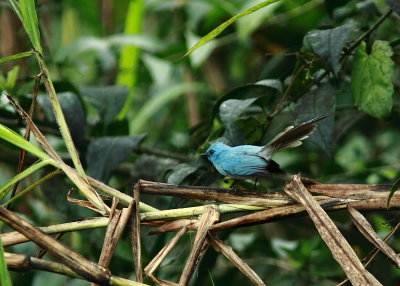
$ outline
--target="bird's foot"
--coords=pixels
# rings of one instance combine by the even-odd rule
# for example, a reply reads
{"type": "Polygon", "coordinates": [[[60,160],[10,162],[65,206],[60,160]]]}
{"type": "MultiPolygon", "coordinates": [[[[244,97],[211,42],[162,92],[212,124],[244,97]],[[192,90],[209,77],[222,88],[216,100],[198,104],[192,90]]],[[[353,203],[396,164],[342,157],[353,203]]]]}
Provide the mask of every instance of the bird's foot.
{"type": "Polygon", "coordinates": [[[239,181],[233,184],[231,188],[231,189],[235,195],[237,195],[239,191],[240,191],[238,187],[242,181],[243,180],[239,180],[239,181]]]}
{"type": "Polygon", "coordinates": [[[256,177],[253,189],[255,191],[257,191],[257,184],[258,180],[256,177]]]}

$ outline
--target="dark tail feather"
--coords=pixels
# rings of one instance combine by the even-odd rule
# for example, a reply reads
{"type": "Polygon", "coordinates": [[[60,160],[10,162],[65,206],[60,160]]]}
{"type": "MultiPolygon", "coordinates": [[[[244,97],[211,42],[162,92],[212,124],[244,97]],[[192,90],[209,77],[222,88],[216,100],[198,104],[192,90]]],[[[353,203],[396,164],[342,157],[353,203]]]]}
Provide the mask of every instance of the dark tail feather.
{"type": "Polygon", "coordinates": [[[269,156],[276,152],[286,149],[296,147],[302,144],[301,140],[305,139],[309,135],[315,131],[316,127],[316,122],[320,121],[327,116],[323,115],[315,118],[309,121],[303,123],[295,127],[291,126],[288,127],[274,138],[262,149],[260,153],[264,153],[269,156]]]}

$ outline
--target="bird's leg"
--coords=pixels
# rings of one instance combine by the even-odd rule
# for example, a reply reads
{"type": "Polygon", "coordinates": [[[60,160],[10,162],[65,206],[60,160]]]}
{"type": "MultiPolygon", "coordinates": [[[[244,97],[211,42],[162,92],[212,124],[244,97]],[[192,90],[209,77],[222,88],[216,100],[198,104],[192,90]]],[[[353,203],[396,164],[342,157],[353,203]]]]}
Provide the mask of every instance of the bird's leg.
{"type": "Polygon", "coordinates": [[[258,178],[256,178],[255,181],[254,187],[253,187],[256,192],[257,190],[257,186],[258,178]]]}
{"type": "Polygon", "coordinates": [[[240,183],[242,183],[243,180],[238,180],[237,182],[233,184],[231,188],[235,195],[238,191],[238,188],[237,188],[240,183]]]}

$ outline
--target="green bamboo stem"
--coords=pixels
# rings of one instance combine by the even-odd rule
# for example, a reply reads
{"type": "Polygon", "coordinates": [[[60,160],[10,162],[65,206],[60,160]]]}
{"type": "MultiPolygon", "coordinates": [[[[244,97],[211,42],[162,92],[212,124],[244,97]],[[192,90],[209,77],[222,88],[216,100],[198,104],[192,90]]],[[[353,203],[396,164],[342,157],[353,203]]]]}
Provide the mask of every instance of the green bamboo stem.
{"type": "MultiPolygon", "coordinates": [[[[122,48],[119,63],[119,72],[117,76],[117,84],[126,85],[130,90],[129,94],[123,107],[117,118],[121,120],[125,118],[131,108],[135,94],[135,87],[137,79],[137,68],[139,61],[139,57],[140,49],[137,47],[129,45],[126,45],[122,48]]],[[[143,18],[144,10],[144,0],[130,0],[129,6],[126,19],[125,28],[124,34],[129,35],[135,34],[139,34],[141,30],[143,18]]]]}
{"type": "MultiPolygon", "coordinates": [[[[6,261],[9,266],[14,269],[19,269],[25,271],[35,269],[55,273],[71,277],[85,280],[85,278],[79,275],[72,270],[68,267],[63,264],[56,262],[46,260],[33,257],[26,255],[17,254],[5,252],[6,261]]],[[[109,285],[124,286],[145,286],[147,285],[123,278],[115,276],[110,276],[109,281],[108,280],[109,285]]]]}
{"type": "Polygon", "coordinates": [[[0,188],[0,200],[6,196],[9,191],[10,191],[12,186],[17,182],[23,179],[37,171],[47,165],[51,164],[52,159],[48,158],[49,159],[42,160],[32,165],[28,168],[23,171],[12,178],[2,186],[0,188]]]}
{"type": "MultiPolygon", "coordinates": [[[[106,227],[109,222],[109,217],[96,217],[94,218],[88,219],[81,221],[77,221],[60,224],[42,227],[39,227],[40,230],[48,234],[56,234],[65,232],[69,232],[83,230],[93,229],[106,227]]],[[[8,246],[23,243],[29,241],[25,236],[17,232],[13,232],[9,233],[0,234],[0,238],[5,246],[8,246]]]]}
{"type": "Polygon", "coordinates": [[[45,62],[41,54],[37,52],[36,57],[43,75],[45,85],[52,104],[53,110],[63,138],[77,172],[81,175],[84,180],[87,181],[86,175],[81,163],[79,157],[78,153],[74,144],[60,104],[58,100],[54,86],[52,82],[51,77],[45,62]]]}
{"type": "Polygon", "coordinates": [[[61,169],[57,169],[39,180],[26,188],[22,191],[6,202],[2,204],[2,206],[6,206],[13,202],[27,193],[33,189],[40,185],[44,182],[61,173],[62,171],[61,169]]]}
{"type": "MultiPolygon", "coordinates": [[[[199,206],[195,207],[191,207],[178,209],[173,209],[154,212],[141,213],[140,215],[141,221],[161,220],[170,219],[185,218],[199,215],[203,213],[205,206],[199,206]]],[[[222,213],[227,213],[247,211],[255,211],[267,209],[266,207],[252,206],[243,205],[235,204],[222,204],[218,205],[213,203],[212,206],[218,209],[222,213]]]]}
{"type": "MultiPolygon", "coordinates": [[[[90,177],[88,177],[89,182],[93,187],[97,189],[103,193],[113,197],[114,198],[118,198],[123,204],[127,206],[131,203],[133,199],[132,197],[113,188],[105,184],[90,177]]],[[[145,212],[155,212],[159,211],[159,210],[153,207],[142,202],[139,202],[139,207],[140,211],[145,212]]]]}

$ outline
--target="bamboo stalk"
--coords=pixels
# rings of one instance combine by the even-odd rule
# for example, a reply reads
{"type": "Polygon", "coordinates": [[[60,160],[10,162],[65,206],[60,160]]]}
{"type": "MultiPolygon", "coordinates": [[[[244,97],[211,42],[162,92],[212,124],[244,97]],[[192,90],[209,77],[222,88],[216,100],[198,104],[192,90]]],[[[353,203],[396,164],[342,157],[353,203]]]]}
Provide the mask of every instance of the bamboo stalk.
{"type": "MultiPolygon", "coordinates": [[[[108,217],[96,217],[88,219],[85,220],[72,222],[43,227],[39,227],[40,230],[48,234],[55,234],[63,232],[68,232],[106,227],[108,225],[109,219],[108,217]]],[[[2,242],[5,247],[22,243],[30,241],[31,240],[19,232],[15,231],[12,232],[0,234],[0,238],[2,242]]]]}
{"type": "Polygon", "coordinates": [[[57,240],[36,228],[29,223],[5,208],[0,206],[0,220],[7,224],[9,226],[22,233],[45,250],[54,257],[58,259],[67,266],[71,268],[73,271],[89,280],[94,282],[99,281],[104,284],[109,280],[110,274],[108,270],[88,260],[65,245],[57,240]]]}
{"type": "MultiPolygon", "coordinates": [[[[26,255],[21,254],[17,254],[6,252],[5,254],[6,262],[8,266],[11,270],[26,271],[32,270],[32,269],[45,271],[59,274],[75,278],[82,279],[86,279],[79,275],[69,268],[64,265],[60,263],[37,258],[26,255]]],[[[138,283],[134,281],[115,276],[111,276],[109,280],[107,285],[128,286],[146,286],[147,284],[138,283]]]]}

